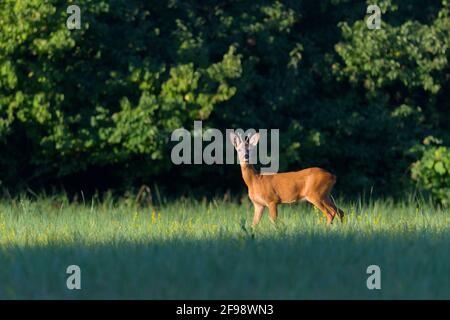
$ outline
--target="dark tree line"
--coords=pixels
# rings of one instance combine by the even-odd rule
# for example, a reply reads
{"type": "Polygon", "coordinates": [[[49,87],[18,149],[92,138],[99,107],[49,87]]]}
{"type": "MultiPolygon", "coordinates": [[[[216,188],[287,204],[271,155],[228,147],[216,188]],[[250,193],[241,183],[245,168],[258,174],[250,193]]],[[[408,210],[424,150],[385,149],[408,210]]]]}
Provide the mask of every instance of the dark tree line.
{"type": "Polygon", "coordinates": [[[370,30],[366,24],[366,1],[337,0],[317,1],[302,0],[284,1],[194,1],[80,0],[75,3],[81,8],[81,30],[69,30],[66,26],[68,1],[55,0],[3,0],[0,5],[0,178],[3,187],[12,190],[55,187],[125,190],[155,183],[168,192],[177,193],[192,189],[201,194],[242,188],[239,169],[233,166],[173,166],[170,161],[170,133],[178,127],[192,128],[194,120],[202,120],[205,128],[280,128],[280,171],[294,170],[310,166],[321,166],[337,174],[339,181],[336,189],[351,196],[372,189],[378,194],[402,195],[417,185],[444,201],[450,199],[449,51],[450,29],[448,1],[377,1],[382,10],[380,30],[370,30]]]}

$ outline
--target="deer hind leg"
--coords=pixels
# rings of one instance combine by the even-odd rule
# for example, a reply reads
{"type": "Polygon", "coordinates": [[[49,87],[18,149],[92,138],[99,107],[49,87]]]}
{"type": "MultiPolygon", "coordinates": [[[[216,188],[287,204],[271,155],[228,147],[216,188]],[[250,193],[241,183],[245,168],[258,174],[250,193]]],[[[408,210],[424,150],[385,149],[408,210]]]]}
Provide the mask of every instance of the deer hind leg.
{"type": "Polygon", "coordinates": [[[317,208],[325,214],[327,221],[327,225],[329,225],[332,223],[334,216],[331,212],[331,210],[325,205],[323,200],[321,198],[317,197],[310,197],[306,199],[308,200],[307,201],[311,203],[317,208]]]}
{"type": "Polygon", "coordinates": [[[271,203],[269,203],[269,212],[270,220],[274,223],[276,222],[277,216],[278,215],[277,210],[277,204],[273,202],[271,203]]]}
{"type": "Polygon", "coordinates": [[[254,227],[259,224],[260,221],[263,214],[264,210],[265,207],[256,203],[252,203],[254,204],[254,215],[253,220],[252,227],[254,227]]]}
{"type": "Polygon", "coordinates": [[[337,208],[333,201],[331,200],[329,196],[327,196],[324,200],[324,204],[328,207],[331,212],[332,210],[333,217],[337,215],[340,221],[343,222],[344,214],[344,213],[341,209],[337,208]]]}

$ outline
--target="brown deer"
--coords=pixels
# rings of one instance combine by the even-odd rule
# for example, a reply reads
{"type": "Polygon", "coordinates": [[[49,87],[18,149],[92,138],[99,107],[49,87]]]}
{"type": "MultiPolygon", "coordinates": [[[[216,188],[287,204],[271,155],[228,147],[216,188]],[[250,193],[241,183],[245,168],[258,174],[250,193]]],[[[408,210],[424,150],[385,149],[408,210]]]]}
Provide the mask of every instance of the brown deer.
{"type": "Polygon", "coordinates": [[[265,207],[269,207],[269,213],[271,221],[275,223],[277,216],[277,205],[281,203],[292,203],[298,201],[305,200],[311,203],[325,214],[328,225],[332,223],[333,219],[337,215],[342,223],[344,215],[342,210],[336,207],[330,198],[330,193],[336,181],[336,176],[320,168],[313,167],[294,172],[290,172],[273,174],[258,174],[250,162],[250,153],[256,146],[259,140],[259,133],[243,138],[231,132],[230,137],[232,143],[237,151],[243,179],[248,188],[249,197],[254,206],[254,216],[252,226],[253,228],[259,223],[264,211],[265,207]]]}

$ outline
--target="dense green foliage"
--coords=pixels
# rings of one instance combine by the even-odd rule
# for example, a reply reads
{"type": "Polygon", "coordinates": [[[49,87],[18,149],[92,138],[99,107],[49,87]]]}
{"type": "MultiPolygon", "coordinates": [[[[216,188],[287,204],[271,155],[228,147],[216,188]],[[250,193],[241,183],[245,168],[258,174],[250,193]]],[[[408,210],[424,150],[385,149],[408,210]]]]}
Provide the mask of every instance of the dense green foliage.
{"type": "Polygon", "coordinates": [[[445,204],[450,204],[450,149],[445,147],[431,147],[426,150],[420,160],[416,163],[414,165],[412,169],[412,177],[418,181],[419,185],[432,192],[433,197],[445,204]]]}
{"type": "MultiPolygon", "coordinates": [[[[448,147],[450,139],[448,116],[450,22],[447,1],[393,0],[378,1],[383,11],[381,30],[368,30],[366,23],[366,1],[337,0],[317,1],[302,0],[282,1],[197,1],[80,0],[75,3],[81,7],[82,29],[69,31],[66,27],[66,7],[73,1],[51,0],[3,0],[0,5],[0,169],[3,186],[9,189],[37,186],[63,185],[76,188],[97,187],[129,187],[156,182],[172,191],[201,185],[206,190],[224,190],[241,184],[238,169],[232,166],[205,166],[175,167],[170,162],[170,133],[177,127],[191,128],[194,120],[204,120],[204,127],[229,128],[279,128],[281,135],[281,170],[297,169],[313,165],[321,166],[338,174],[339,190],[355,194],[373,188],[377,194],[398,194],[411,184],[410,165],[422,157],[419,147],[426,136],[436,136],[448,147]]],[[[434,191],[442,186],[441,181],[418,179],[419,185],[434,191]]]]}
{"type": "Polygon", "coordinates": [[[322,213],[305,204],[281,207],[277,228],[273,227],[266,214],[254,232],[250,231],[252,205],[247,201],[241,205],[220,201],[203,202],[182,201],[163,205],[153,211],[136,207],[133,200],[73,203],[64,198],[48,197],[31,201],[23,198],[0,202],[0,298],[101,299],[315,299],[449,299],[450,288],[448,284],[450,232],[449,212],[426,203],[411,201],[407,204],[382,201],[366,203],[338,203],[348,213],[345,222],[327,227],[322,213]],[[81,290],[66,290],[66,268],[74,263],[81,268],[81,290]],[[368,290],[366,286],[368,265],[380,265],[382,290],[368,290]]]}

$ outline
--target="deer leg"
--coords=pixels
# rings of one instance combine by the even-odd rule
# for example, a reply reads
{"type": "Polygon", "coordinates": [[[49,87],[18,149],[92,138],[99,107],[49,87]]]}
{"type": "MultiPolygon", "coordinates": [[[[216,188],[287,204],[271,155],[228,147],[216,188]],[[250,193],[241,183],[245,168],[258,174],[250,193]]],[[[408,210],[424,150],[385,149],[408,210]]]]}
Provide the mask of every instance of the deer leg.
{"type": "Polygon", "coordinates": [[[254,204],[254,215],[253,220],[252,227],[255,227],[260,221],[263,214],[264,210],[265,207],[256,203],[252,203],[254,204]]]}
{"type": "Polygon", "coordinates": [[[338,216],[342,224],[344,221],[344,211],[339,208],[337,208],[338,214],[338,216]]]}
{"type": "Polygon", "coordinates": [[[307,202],[308,201],[311,203],[321,211],[325,214],[327,221],[327,225],[329,225],[332,223],[334,216],[329,212],[330,210],[324,205],[323,201],[319,198],[307,198],[307,202]]]}
{"type": "Polygon", "coordinates": [[[333,221],[337,213],[337,212],[336,208],[329,199],[325,198],[322,200],[322,204],[326,207],[328,213],[331,215],[333,221]]]}
{"type": "Polygon", "coordinates": [[[275,223],[277,218],[278,213],[277,212],[277,204],[274,202],[270,203],[269,204],[269,215],[272,222],[275,223]]]}
{"type": "Polygon", "coordinates": [[[344,214],[344,212],[340,209],[336,207],[329,197],[327,197],[323,202],[329,209],[332,212],[333,216],[333,217],[337,215],[340,221],[343,222],[344,214]]]}

